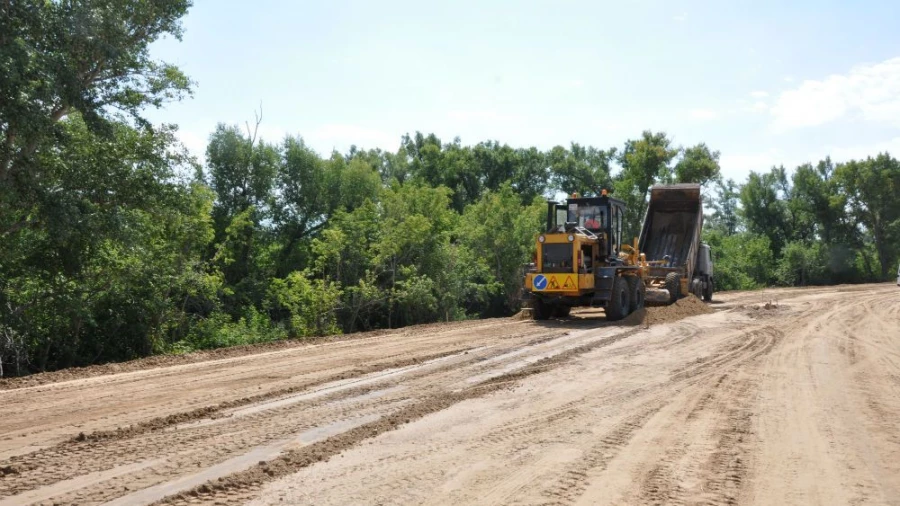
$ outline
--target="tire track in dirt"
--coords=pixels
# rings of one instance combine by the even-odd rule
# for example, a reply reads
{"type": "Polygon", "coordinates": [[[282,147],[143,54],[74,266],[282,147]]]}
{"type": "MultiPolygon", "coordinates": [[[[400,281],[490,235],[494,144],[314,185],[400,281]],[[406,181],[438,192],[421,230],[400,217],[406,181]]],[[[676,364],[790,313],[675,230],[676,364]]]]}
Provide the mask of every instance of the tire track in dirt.
{"type": "MultiPolygon", "coordinates": [[[[227,431],[204,436],[196,433],[170,434],[155,432],[152,437],[95,438],[99,441],[88,441],[30,455],[34,461],[39,462],[39,466],[25,466],[25,471],[30,470],[34,473],[23,472],[14,479],[0,480],[0,490],[5,495],[9,493],[19,493],[41,486],[47,486],[74,473],[95,472],[113,468],[129,458],[136,459],[141,455],[150,454],[157,455],[175,452],[182,455],[180,460],[185,464],[196,460],[197,465],[210,465],[230,455],[219,452],[212,456],[213,460],[199,458],[187,451],[191,448],[204,447],[207,440],[219,441],[224,437],[233,438],[236,428],[226,427],[227,431]]],[[[347,408],[347,413],[330,416],[320,410],[309,414],[307,425],[285,422],[278,424],[282,429],[275,427],[266,429],[266,438],[251,440],[228,442],[230,454],[270,441],[278,435],[304,427],[311,428],[316,420],[341,419],[351,413],[358,413],[362,408],[356,406],[347,408]]],[[[161,474],[159,469],[153,471],[158,479],[177,475],[182,465],[176,465],[173,470],[170,465],[161,474]]],[[[615,337],[611,339],[604,338],[572,351],[579,353],[605,342],[611,343],[617,341],[615,337]]],[[[474,353],[466,357],[467,363],[478,366],[485,357],[474,353]]],[[[260,431],[259,419],[247,420],[247,430],[260,431]]],[[[533,367],[546,367],[555,360],[560,359],[559,355],[550,360],[542,360],[533,367]]],[[[453,371],[459,369],[460,364],[449,364],[436,371],[453,371]]],[[[487,356],[503,355],[508,349],[493,350],[487,356]]],[[[512,381],[520,372],[501,377],[503,381],[512,381]]],[[[380,412],[391,407],[387,402],[381,401],[380,412]]],[[[435,371],[429,371],[421,375],[427,381],[435,371]]],[[[285,416],[286,412],[272,413],[271,417],[285,416]]],[[[538,346],[549,341],[537,339],[538,346]]],[[[564,332],[556,338],[564,337],[570,333],[564,332]]],[[[299,404],[295,409],[304,409],[299,404]]],[[[568,351],[560,356],[568,356],[568,351]]]]}
{"type": "Polygon", "coordinates": [[[540,503],[564,506],[574,503],[585,491],[590,477],[589,472],[599,472],[605,470],[607,466],[631,440],[644,424],[664,406],[663,402],[655,400],[640,409],[638,413],[615,425],[613,429],[601,438],[599,442],[586,450],[579,460],[565,469],[555,484],[541,491],[541,494],[547,502],[540,503]]]}
{"type": "Polygon", "coordinates": [[[696,402],[682,404],[685,408],[670,416],[674,421],[671,432],[677,434],[659,460],[644,476],[640,484],[640,502],[647,504],[691,504],[699,502],[714,505],[728,505],[737,503],[752,459],[746,440],[752,433],[751,415],[757,399],[759,384],[757,371],[763,360],[784,338],[784,332],[770,326],[764,326],[732,337],[724,347],[707,360],[702,360],[676,372],[672,377],[681,379],[699,377],[690,387],[697,392],[686,391],[682,394],[687,398],[696,397],[696,402]],[[698,451],[706,441],[715,441],[711,451],[698,451]],[[689,488],[684,487],[685,482],[700,485],[689,488]]]}
{"type": "Polygon", "coordinates": [[[265,343],[199,351],[181,355],[162,355],[136,359],[131,361],[72,368],[11,378],[0,378],[0,391],[27,388],[82,379],[116,375],[182,365],[188,365],[234,358],[247,358],[267,352],[311,347],[327,343],[333,343],[364,340],[391,335],[401,336],[418,334],[428,331],[439,331],[450,327],[454,330],[462,330],[466,328],[505,323],[505,318],[488,319],[448,323],[444,322],[409,326],[399,329],[384,329],[300,340],[287,340],[265,343]]]}
{"type": "Polygon", "coordinates": [[[0,422],[0,458],[7,458],[61,442],[83,432],[110,430],[177,413],[186,412],[270,390],[277,390],[344,372],[352,376],[356,368],[377,362],[420,356],[507,341],[506,347],[546,334],[551,330],[516,322],[500,325],[492,320],[472,330],[472,321],[457,328],[453,324],[434,334],[413,335],[408,339],[396,335],[291,348],[228,359],[49,384],[42,386],[0,391],[0,401],[10,407],[0,422]]]}
{"type": "Polygon", "coordinates": [[[256,466],[159,501],[153,505],[189,503],[196,498],[209,502],[213,501],[219,504],[227,504],[229,493],[237,489],[244,491],[248,488],[255,488],[276,478],[290,474],[315,463],[324,461],[350,447],[433,413],[444,410],[462,401],[484,396],[502,389],[511,388],[514,383],[530,376],[548,371],[597,348],[610,345],[637,332],[633,330],[577,347],[551,357],[540,360],[522,369],[495,377],[461,391],[443,393],[423,400],[372,422],[298,450],[289,451],[274,459],[260,463],[256,466]]]}
{"type": "MultiPolygon", "coordinates": [[[[223,502],[231,505],[255,498],[254,505],[286,503],[357,504],[463,504],[735,504],[889,502],[898,467],[900,449],[892,439],[898,430],[885,421],[899,404],[890,395],[892,360],[879,358],[878,347],[896,349],[897,343],[864,332],[888,333],[888,321],[865,328],[866,311],[872,309],[884,317],[900,300],[895,297],[883,312],[884,287],[846,289],[852,301],[838,289],[780,291],[778,309],[737,308],[658,331],[641,331],[640,336],[600,349],[566,365],[509,384],[509,393],[473,398],[433,416],[342,454],[343,459],[320,464],[260,489],[252,484],[232,489],[230,494],[181,498],[177,504],[223,502]],[[843,337],[857,340],[855,363],[837,349],[843,337]],[[774,445],[764,448],[763,432],[775,429],[774,445]],[[828,465],[835,460],[834,474],[815,473],[828,465]],[[857,333],[848,333],[840,325],[857,326],[857,333]],[[770,487],[781,480],[790,490],[770,487]],[[761,487],[761,476],[769,473],[771,480],[761,487]]],[[[733,297],[758,304],[757,293],[733,297]]]]}
{"type": "MultiPolygon", "coordinates": [[[[561,471],[556,482],[539,490],[542,499],[536,503],[566,505],[578,502],[592,480],[606,469],[608,465],[644,426],[647,422],[678,397],[678,393],[693,390],[706,390],[701,394],[689,394],[699,398],[694,405],[687,404],[675,414],[666,414],[680,421],[673,431],[698,418],[700,413],[716,403],[716,397],[722,395],[717,390],[729,376],[728,372],[744,366],[772,349],[779,334],[772,329],[762,328],[745,333],[740,332],[731,337],[726,345],[700,364],[674,371],[670,374],[668,382],[658,385],[648,385],[630,392],[627,397],[633,398],[649,398],[638,412],[615,425],[598,443],[586,449],[581,457],[561,471]]],[[[686,442],[676,442],[645,477],[642,487],[641,504],[684,504],[683,492],[672,467],[688,452],[686,442]]],[[[534,504],[532,500],[522,504],[534,504]]]]}
{"type": "MultiPolygon", "coordinates": [[[[425,364],[447,357],[468,354],[470,349],[460,351],[444,352],[423,357],[414,357],[403,360],[385,362],[358,367],[352,372],[344,372],[309,383],[297,385],[252,396],[227,401],[214,405],[152,419],[127,427],[94,432],[89,434],[82,433],[56,445],[0,462],[0,481],[4,475],[18,475],[42,467],[48,466],[63,469],[66,461],[77,459],[80,453],[87,452],[92,456],[91,460],[96,463],[106,461],[93,453],[103,447],[100,443],[131,439],[189,422],[205,419],[215,419],[225,415],[224,411],[240,407],[252,405],[302,392],[306,392],[321,386],[374,374],[399,370],[407,367],[425,364]]],[[[317,401],[326,403],[340,399],[364,394],[375,388],[354,388],[355,383],[344,384],[335,394],[321,396],[317,401]]],[[[8,480],[0,482],[0,492],[15,492],[23,490],[14,488],[8,480]]],[[[33,482],[28,486],[41,486],[47,482],[33,482]]],[[[102,466],[91,469],[96,472],[105,470],[102,466]]],[[[52,480],[53,476],[45,476],[45,480],[52,480]]]]}

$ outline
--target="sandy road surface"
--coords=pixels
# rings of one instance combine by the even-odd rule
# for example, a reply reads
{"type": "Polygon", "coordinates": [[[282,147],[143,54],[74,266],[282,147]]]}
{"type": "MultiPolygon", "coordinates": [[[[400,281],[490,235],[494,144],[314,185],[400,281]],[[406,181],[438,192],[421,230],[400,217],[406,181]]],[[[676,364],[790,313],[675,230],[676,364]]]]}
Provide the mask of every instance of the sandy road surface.
{"type": "Polygon", "coordinates": [[[649,326],[609,325],[587,313],[571,320],[540,323],[504,319],[421,327],[384,335],[0,391],[0,504],[468,504],[900,504],[900,290],[890,284],[848,287],[721,294],[715,312],[649,326]],[[769,300],[777,300],[777,309],[754,309],[769,300]]]}

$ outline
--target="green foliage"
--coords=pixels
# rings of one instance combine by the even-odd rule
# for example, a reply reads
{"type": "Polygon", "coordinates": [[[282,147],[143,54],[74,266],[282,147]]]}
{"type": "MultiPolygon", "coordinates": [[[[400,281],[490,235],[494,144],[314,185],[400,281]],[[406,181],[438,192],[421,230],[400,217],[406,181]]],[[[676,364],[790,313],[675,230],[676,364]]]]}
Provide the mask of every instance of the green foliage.
{"type": "Polygon", "coordinates": [[[693,147],[687,148],[682,152],[682,157],[674,167],[675,183],[695,183],[704,184],[718,179],[720,175],[719,159],[720,155],[719,151],[711,151],[705,143],[701,143],[693,147]]]}
{"type": "Polygon", "coordinates": [[[256,210],[254,217],[258,221],[269,202],[279,162],[279,155],[274,146],[258,141],[253,136],[245,136],[237,126],[229,127],[219,124],[211,135],[206,154],[210,178],[210,186],[216,193],[216,213],[220,228],[224,228],[232,218],[252,207],[256,210]]]}
{"type": "Polygon", "coordinates": [[[822,283],[825,273],[825,261],[821,245],[805,243],[801,241],[795,241],[787,244],[777,265],[776,274],[777,281],[782,285],[791,286],[803,286],[822,283]]]}
{"type": "Polygon", "coordinates": [[[708,221],[709,226],[727,235],[733,235],[738,231],[738,227],[740,223],[739,211],[740,195],[738,186],[732,179],[724,180],[720,179],[716,183],[715,189],[716,195],[711,201],[707,201],[707,207],[712,209],[713,213],[711,217],[708,221]]]}
{"type": "Polygon", "coordinates": [[[21,229],[0,242],[0,300],[4,325],[22,338],[30,353],[22,365],[36,370],[142,356],[165,349],[166,344],[185,335],[191,311],[208,311],[215,307],[220,279],[207,271],[203,256],[213,236],[211,215],[213,195],[203,186],[175,179],[175,170],[190,164],[175,147],[172,130],[135,129],[123,124],[114,124],[111,138],[97,136],[75,115],[61,123],[67,142],[52,152],[42,152],[39,159],[47,186],[34,194],[39,197],[28,207],[20,210],[35,224],[21,229]]]}
{"type": "Polygon", "coordinates": [[[716,290],[742,290],[753,289],[765,286],[772,282],[774,275],[775,263],[768,237],[745,233],[727,235],[715,230],[709,230],[704,233],[703,240],[710,245],[714,263],[714,275],[716,290]]]}
{"type": "Polygon", "coordinates": [[[785,167],[777,167],[766,173],[760,174],[751,171],[746,184],[742,186],[740,193],[743,215],[748,231],[755,234],[764,235],[768,238],[776,256],[780,256],[781,250],[794,232],[791,226],[788,205],[790,195],[787,190],[788,184],[785,167]]]}
{"type": "Polygon", "coordinates": [[[110,111],[116,110],[127,114],[144,124],[139,112],[147,106],[157,106],[188,93],[191,83],[175,66],[150,59],[148,48],[151,43],[166,35],[181,37],[180,19],[191,5],[188,0],[165,0],[150,2],[133,2],[122,0],[92,0],[81,2],[0,2],[0,134],[5,142],[0,142],[0,185],[31,186],[44,167],[33,159],[36,153],[57,143],[58,122],[69,114],[80,113],[86,126],[94,133],[108,133],[111,126],[110,111]]]}
{"type": "Polygon", "coordinates": [[[283,279],[274,279],[270,281],[268,297],[270,308],[277,313],[282,313],[286,318],[288,331],[291,337],[302,337],[321,336],[340,333],[335,317],[342,291],[337,285],[322,279],[309,279],[309,272],[293,272],[283,279]]]}
{"type": "Polygon", "coordinates": [[[879,261],[879,277],[883,279],[887,278],[896,264],[897,257],[900,252],[900,201],[897,197],[900,186],[900,162],[884,152],[875,158],[870,157],[862,161],[852,161],[838,167],[835,172],[837,182],[846,197],[846,201],[851,215],[871,238],[879,261]]]}
{"type": "Polygon", "coordinates": [[[286,338],[288,334],[283,329],[274,325],[266,314],[258,311],[250,305],[236,322],[228,314],[221,312],[214,312],[207,318],[201,320],[194,324],[190,332],[183,340],[174,343],[166,350],[173,353],[183,353],[196,350],[209,349],[269,342],[286,338]]]}
{"type": "Polygon", "coordinates": [[[590,147],[586,148],[572,142],[571,149],[567,150],[561,146],[557,146],[550,150],[547,156],[555,187],[569,195],[576,193],[583,195],[600,195],[603,189],[609,190],[612,185],[611,169],[610,165],[616,154],[616,148],[611,148],[605,151],[590,147]]]}
{"type": "Polygon", "coordinates": [[[494,299],[489,306],[491,314],[500,314],[517,310],[522,278],[522,266],[530,261],[534,251],[534,237],[541,232],[544,224],[546,205],[542,199],[525,208],[520,198],[509,185],[505,185],[497,192],[487,193],[477,202],[468,207],[463,215],[459,233],[461,243],[471,251],[483,252],[477,260],[485,271],[489,272],[491,282],[485,286],[486,293],[494,295],[494,299]]]}

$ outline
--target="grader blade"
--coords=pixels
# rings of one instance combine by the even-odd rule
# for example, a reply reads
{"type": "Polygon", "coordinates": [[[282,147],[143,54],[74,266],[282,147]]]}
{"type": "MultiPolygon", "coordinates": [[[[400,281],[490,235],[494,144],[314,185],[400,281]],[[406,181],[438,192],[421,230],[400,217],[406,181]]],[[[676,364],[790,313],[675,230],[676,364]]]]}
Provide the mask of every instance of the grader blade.
{"type": "Polygon", "coordinates": [[[645,304],[648,306],[662,306],[669,305],[671,300],[668,290],[656,288],[647,288],[645,292],[645,304]]]}

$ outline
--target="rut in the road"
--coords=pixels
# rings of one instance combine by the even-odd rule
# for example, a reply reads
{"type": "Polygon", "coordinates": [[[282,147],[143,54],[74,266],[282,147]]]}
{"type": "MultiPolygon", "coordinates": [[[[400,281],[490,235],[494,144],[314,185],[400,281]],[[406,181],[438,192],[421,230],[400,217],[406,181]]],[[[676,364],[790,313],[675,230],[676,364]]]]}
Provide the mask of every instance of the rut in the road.
{"type": "Polygon", "coordinates": [[[500,375],[461,391],[444,393],[423,400],[380,419],[300,449],[287,452],[273,460],[262,462],[252,468],[200,486],[192,490],[178,494],[154,504],[176,504],[198,498],[219,503],[235,498],[230,494],[237,490],[243,492],[279,477],[294,473],[307,466],[324,461],[337,454],[364,441],[433,413],[440,411],[465,400],[483,396],[505,388],[511,388],[515,382],[530,376],[544,372],[561,365],[578,356],[625,338],[638,330],[634,330],[617,335],[613,338],[594,342],[536,362],[517,371],[500,375]]]}

